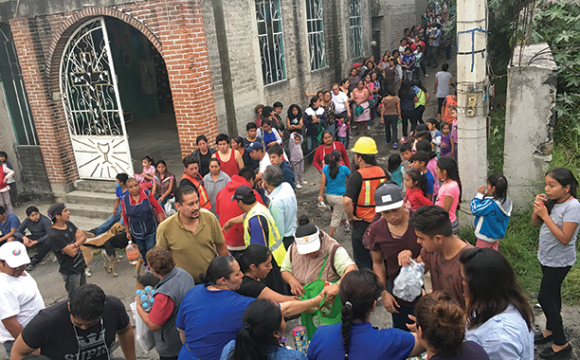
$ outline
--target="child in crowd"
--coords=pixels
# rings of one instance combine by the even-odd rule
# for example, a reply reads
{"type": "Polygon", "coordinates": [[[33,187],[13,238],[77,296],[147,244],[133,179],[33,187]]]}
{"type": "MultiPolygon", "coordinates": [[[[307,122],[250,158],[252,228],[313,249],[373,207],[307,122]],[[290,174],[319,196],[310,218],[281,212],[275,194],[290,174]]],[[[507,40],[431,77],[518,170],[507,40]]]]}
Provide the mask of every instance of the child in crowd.
{"type": "Polygon", "coordinates": [[[478,187],[478,192],[471,202],[471,209],[472,215],[476,216],[475,223],[475,234],[478,240],[477,241],[476,247],[481,248],[489,247],[498,251],[498,246],[499,240],[505,237],[506,232],[512,209],[512,204],[511,200],[507,195],[508,183],[506,178],[500,174],[495,174],[488,177],[487,182],[487,186],[482,186],[478,187]]]}
{"type": "Polygon", "coordinates": [[[141,174],[135,174],[135,178],[139,183],[140,188],[143,190],[151,190],[153,186],[152,182],[155,175],[156,170],[154,165],[154,160],[151,156],[147,155],[142,160],[143,170],[141,174]]]}
{"type": "MultiPolygon", "coordinates": [[[[19,207],[20,205],[18,198],[18,193],[17,188],[16,181],[13,176],[7,178],[6,184],[8,184],[9,188],[10,200],[13,206],[19,207]]],[[[0,150],[0,164],[5,167],[6,167],[10,170],[14,170],[11,163],[8,160],[8,156],[6,152],[0,150]]]]}
{"type": "Polygon", "coordinates": [[[441,151],[441,147],[440,147],[442,139],[442,135],[440,131],[439,130],[439,124],[436,118],[430,118],[426,120],[426,124],[431,134],[433,149],[437,155],[438,159],[441,151]]]}
{"type": "Polygon", "coordinates": [[[455,160],[457,160],[457,154],[458,134],[458,116],[457,109],[454,107],[449,110],[453,119],[451,130],[451,135],[453,139],[454,143],[454,149],[453,153],[452,153],[455,160]]]}
{"type": "Polygon", "coordinates": [[[439,194],[437,199],[435,205],[439,206],[449,213],[449,218],[452,224],[453,235],[456,235],[459,225],[456,214],[456,210],[460,208],[461,195],[462,189],[457,163],[454,158],[448,156],[439,158],[437,165],[437,177],[444,181],[439,190],[439,194]]]}
{"type": "Polygon", "coordinates": [[[537,299],[546,317],[547,323],[546,328],[543,332],[535,336],[535,344],[542,344],[553,342],[553,345],[546,348],[541,352],[540,357],[544,359],[568,358],[572,351],[572,347],[568,342],[563,328],[561,312],[561,286],[569,271],[576,261],[576,242],[580,221],[580,202],[576,199],[578,182],[574,174],[566,168],[555,168],[545,175],[545,194],[536,195],[531,221],[534,226],[541,226],[539,240],[538,259],[541,265],[543,275],[537,299]]]}
{"type": "Polygon", "coordinates": [[[407,208],[415,210],[422,206],[427,205],[433,205],[432,201],[425,196],[427,185],[426,177],[422,173],[417,170],[410,170],[405,176],[405,185],[406,189],[405,198],[405,205],[407,208]]]}
{"type": "Polygon", "coordinates": [[[403,159],[409,162],[411,161],[411,158],[413,154],[412,148],[410,143],[404,143],[399,147],[400,153],[403,159]]]}
{"type": "Polygon", "coordinates": [[[392,180],[402,189],[404,188],[405,169],[402,165],[402,160],[400,155],[395,153],[390,155],[388,159],[388,170],[391,175],[392,180]]]}
{"type": "Polygon", "coordinates": [[[297,132],[293,132],[290,136],[289,144],[290,152],[290,161],[294,172],[295,182],[295,187],[299,189],[302,188],[302,184],[307,184],[308,182],[304,180],[304,166],[302,146],[303,139],[301,134],[297,132]]]}
{"type": "Polygon", "coordinates": [[[427,182],[426,184],[425,195],[432,203],[434,191],[433,191],[435,180],[431,173],[427,169],[427,165],[430,159],[428,153],[424,151],[419,151],[412,156],[411,161],[410,168],[417,170],[422,174],[424,174],[427,182]]]}
{"type": "Polygon", "coordinates": [[[303,114],[299,106],[293,103],[288,110],[286,124],[287,130],[292,133],[302,134],[303,122],[302,118],[303,114]]]}
{"type": "MultiPolygon", "coordinates": [[[[12,202],[10,198],[10,188],[8,184],[8,180],[14,176],[14,171],[9,168],[5,164],[0,166],[0,206],[4,207],[8,213],[13,213],[13,209],[12,202]]],[[[1,236],[5,234],[0,234],[1,236]]]]}
{"type": "Polygon", "coordinates": [[[449,156],[455,152],[455,140],[451,132],[451,124],[444,122],[441,126],[441,131],[442,137],[441,135],[440,153],[440,157],[449,156]]]}
{"type": "Polygon", "coordinates": [[[439,182],[436,171],[437,163],[438,160],[437,155],[433,150],[431,143],[426,140],[422,140],[417,143],[417,151],[426,151],[429,155],[429,161],[426,167],[433,177],[434,181],[433,188],[433,201],[435,202],[439,192],[440,187],[439,182]]]}
{"type": "Polygon", "coordinates": [[[273,104],[273,114],[277,122],[278,122],[280,131],[283,131],[284,129],[284,123],[280,115],[281,114],[283,109],[283,105],[281,102],[277,101],[273,104]]]}
{"type": "Polygon", "coordinates": [[[281,137],[276,129],[272,126],[272,120],[265,117],[262,121],[261,127],[258,131],[258,136],[263,139],[266,149],[269,149],[272,145],[277,144],[282,145],[282,141],[281,137]]]}
{"type": "Polygon", "coordinates": [[[257,116],[257,118],[255,121],[255,123],[258,128],[261,127],[262,117],[262,112],[265,105],[261,104],[259,104],[255,106],[255,109],[254,109],[257,116]]]}
{"type": "Polygon", "coordinates": [[[338,125],[338,129],[337,133],[338,141],[346,147],[347,145],[347,139],[349,126],[348,121],[348,119],[338,118],[337,121],[338,125]]]}

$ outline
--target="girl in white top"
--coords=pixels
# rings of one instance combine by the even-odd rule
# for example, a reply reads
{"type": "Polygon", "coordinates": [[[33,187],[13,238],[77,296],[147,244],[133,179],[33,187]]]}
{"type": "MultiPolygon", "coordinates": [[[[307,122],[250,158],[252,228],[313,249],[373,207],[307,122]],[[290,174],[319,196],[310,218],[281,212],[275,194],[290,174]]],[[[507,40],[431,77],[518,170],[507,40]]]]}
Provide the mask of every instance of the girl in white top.
{"type": "Polygon", "coordinates": [[[535,337],[535,344],[554,342],[552,346],[544,349],[540,355],[541,358],[552,358],[570,354],[572,349],[565,336],[560,312],[561,306],[561,285],[567,274],[576,261],[576,248],[575,244],[579,228],[580,218],[580,204],[576,198],[578,183],[577,179],[571,171],[565,168],[555,168],[545,175],[545,194],[536,195],[531,221],[534,226],[541,226],[539,241],[538,259],[541,265],[543,276],[538,296],[538,300],[546,317],[546,329],[535,337]]]}

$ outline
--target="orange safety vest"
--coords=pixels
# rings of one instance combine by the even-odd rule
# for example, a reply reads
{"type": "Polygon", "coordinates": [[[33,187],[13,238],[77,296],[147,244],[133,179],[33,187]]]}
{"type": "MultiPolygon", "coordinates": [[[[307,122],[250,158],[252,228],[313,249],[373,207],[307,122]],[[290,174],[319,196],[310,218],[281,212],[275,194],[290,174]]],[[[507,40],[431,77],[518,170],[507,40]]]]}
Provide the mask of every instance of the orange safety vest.
{"type": "Polygon", "coordinates": [[[197,189],[198,191],[200,203],[200,207],[209,210],[213,207],[209,200],[209,197],[203,185],[195,178],[188,175],[184,172],[182,178],[183,178],[187,179],[192,182],[197,189]]]}
{"type": "Polygon", "coordinates": [[[355,216],[364,220],[364,221],[371,222],[375,214],[375,205],[374,196],[376,189],[379,185],[387,180],[387,175],[383,169],[377,166],[366,167],[357,171],[361,174],[362,180],[362,184],[356,205],[355,216]]]}

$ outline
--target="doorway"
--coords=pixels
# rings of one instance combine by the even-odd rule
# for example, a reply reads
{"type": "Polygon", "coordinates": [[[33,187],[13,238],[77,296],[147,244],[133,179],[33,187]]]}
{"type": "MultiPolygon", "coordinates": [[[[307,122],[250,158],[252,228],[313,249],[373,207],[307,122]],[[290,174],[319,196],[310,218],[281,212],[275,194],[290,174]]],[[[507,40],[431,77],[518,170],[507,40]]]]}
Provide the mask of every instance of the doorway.
{"type": "Polygon", "coordinates": [[[133,164],[134,173],[142,173],[141,160],[147,155],[153,157],[155,161],[164,160],[167,164],[168,170],[176,175],[181,174],[182,164],[182,159],[172,97],[166,65],[161,55],[152,43],[139,30],[120,20],[113,18],[104,18],[109,39],[111,52],[118,79],[118,87],[133,164]]]}

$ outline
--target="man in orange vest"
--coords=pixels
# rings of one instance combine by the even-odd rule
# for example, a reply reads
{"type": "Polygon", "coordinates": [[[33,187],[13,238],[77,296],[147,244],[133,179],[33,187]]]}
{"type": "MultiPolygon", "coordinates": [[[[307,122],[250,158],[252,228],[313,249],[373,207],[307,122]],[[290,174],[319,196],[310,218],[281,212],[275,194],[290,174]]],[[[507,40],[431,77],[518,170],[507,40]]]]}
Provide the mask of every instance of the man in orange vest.
{"type": "Polygon", "coordinates": [[[183,160],[184,168],[184,172],[181,180],[179,186],[189,185],[193,187],[197,190],[199,197],[200,207],[209,210],[213,207],[212,206],[209,200],[209,197],[204,187],[203,181],[199,175],[198,171],[199,169],[199,160],[194,155],[188,155],[183,160]]]}
{"type": "Polygon", "coordinates": [[[375,156],[378,153],[375,141],[369,137],[360,137],[352,150],[354,153],[354,160],[358,170],[351,175],[346,187],[346,191],[343,198],[343,204],[349,221],[352,226],[352,242],[354,259],[356,264],[359,269],[367,268],[372,270],[372,259],[369,251],[364,246],[362,242],[363,236],[367,228],[375,215],[375,207],[374,194],[377,187],[382,183],[390,179],[389,173],[385,170],[378,166],[375,156]]]}

